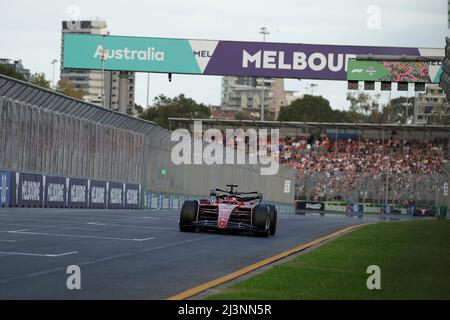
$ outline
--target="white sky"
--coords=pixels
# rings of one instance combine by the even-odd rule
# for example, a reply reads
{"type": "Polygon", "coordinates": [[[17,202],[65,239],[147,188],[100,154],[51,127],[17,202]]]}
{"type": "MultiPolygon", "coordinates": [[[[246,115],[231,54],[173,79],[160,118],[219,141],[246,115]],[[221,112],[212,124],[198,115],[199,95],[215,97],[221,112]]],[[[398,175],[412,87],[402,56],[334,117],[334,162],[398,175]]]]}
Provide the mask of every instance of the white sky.
{"type": "MultiPolygon", "coordinates": [[[[167,0],[87,1],[83,0],[57,1],[44,0],[36,1],[15,0],[11,1],[2,0],[0,4],[0,58],[22,59],[25,66],[33,72],[44,72],[52,79],[51,59],[60,58],[61,33],[61,20],[71,20],[74,11],[82,20],[99,18],[107,21],[110,33],[114,35],[252,41],[262,41],[259,27],[266,26],[271,33],[266,41],[360,45],[427,47],[444,47],[445,37],[448,33],[447,24],[447,0],[343,0],[339,1],[311,0],[223,0],[219,1],[203,0],[167,0]],[[379,6],[381,15],[380,29],[369,29],[366,24],[370,15],[366,12],[371,5],[379,6]]],[[[221,77],[205,76],[174,75],[170,84],[166,75],[151,74],[150,79],[150,99],[162,93],[171,96],[183,93],[199,102],[216,105],[220,104],[221,77]]],[[[311,92],[305,88],[311,83],[318,84],[313,93],[327,97],[334,109],[346,109],[346,82],[330,81],[286,80],[286,89],[299,91],[298,95],[311,92]]],[[[136,102],[142,105],[146,103],[147,74],[137,74],[136,102]]],[[[383,93],[382,100],[389,98],[388,93],[383,93]]],[[[59,64],[55,79],[59,77],[59,64]]]]}

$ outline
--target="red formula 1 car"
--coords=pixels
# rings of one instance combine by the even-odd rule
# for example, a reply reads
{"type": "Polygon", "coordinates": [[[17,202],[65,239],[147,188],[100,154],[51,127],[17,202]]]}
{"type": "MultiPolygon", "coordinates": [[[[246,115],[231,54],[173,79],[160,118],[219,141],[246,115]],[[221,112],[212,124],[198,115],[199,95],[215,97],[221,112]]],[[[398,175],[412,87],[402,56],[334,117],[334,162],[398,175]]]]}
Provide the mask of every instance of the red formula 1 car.
{"type": "Polygon", "coordinates": [[[256,235],[266,237],[270,235],[275,235],[277,224],[277,211],[275,206],[262,204],[263,194],[256,192],[240,192],[236,191],[237,185],[227,185],[231,189],[228,191],[218,189],[211,191],[209,199],[191,200],[185,201],[182,207],[180,216],[179,225],[180,230],[184,232],[192,232],[198,229],[235,230],[250,231],[256,235]]]}

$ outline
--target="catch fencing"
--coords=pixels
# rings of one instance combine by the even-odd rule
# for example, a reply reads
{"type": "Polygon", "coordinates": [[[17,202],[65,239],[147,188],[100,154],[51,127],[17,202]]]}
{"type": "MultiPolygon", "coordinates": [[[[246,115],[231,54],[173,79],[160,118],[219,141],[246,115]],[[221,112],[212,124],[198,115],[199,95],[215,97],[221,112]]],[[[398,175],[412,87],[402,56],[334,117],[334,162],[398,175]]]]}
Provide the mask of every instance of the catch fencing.
{"type": "Polygon", "coordinates": [[[224,188],[226,184],[238,184],[241,190],[258,191],[263,193],[267,202],[282,205],[290,212],[294,207],[295,171],[282,167],[275,176],[262,176],[258,165],[174,165],[171,160],[171,132],[149,122],[70,98],[66,96],[0,75],[0,170],[4,184],[0,183],[1,206],[23,205],[28,206],[73,206],[95,208],[126,208],[127,186],[138,186],[139,192],[138,207],[149,207],[148,197],[162,199],[157,208],[174,206],[180,199],[205,196],[215,187],[224,188]],[[65,199],[52,202],[46,199],[53,191],[65,199]],[[122,200],[110,201],[115,194],[115,190],[123,189],[122,200]],[[30,174],[40,176],[33,182],[26,182],[30,174]],[[71,201],[71,191],[79,202],[71,201]],[[83,203],[83,189],[85,194],[83,203]]]}

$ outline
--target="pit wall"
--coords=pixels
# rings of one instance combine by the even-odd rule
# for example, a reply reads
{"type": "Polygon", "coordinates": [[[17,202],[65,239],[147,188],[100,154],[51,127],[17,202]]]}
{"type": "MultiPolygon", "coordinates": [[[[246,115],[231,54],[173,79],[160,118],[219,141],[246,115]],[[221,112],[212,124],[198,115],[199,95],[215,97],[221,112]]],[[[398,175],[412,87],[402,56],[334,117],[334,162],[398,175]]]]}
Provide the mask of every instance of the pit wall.
{"type": "MultiPolygon", "coordinates": [[[[315,211],[320,212],[335,212],[344,214],[349,212],[350,210],[352,214],[379,214],[383,213],[386,209],[386,205],[376,204],[370,204],[343,202],[332,202],[310,201],[296,201],[296,212],[306,211],[313,212],[315,211]]],[[[389,204],[387,210],[391,213],[407,215],[407,207],[399,205],[395,205],[389,204]]]]}
{"type": "MultiPolygon", "coordinates": [[[[185,200],[189,200],[205,198],[205,199],[210,197],[206,195],[197,197],[186,195],[175,194],[171,194],[156,192],[144,192],[142,197],[143,201],[142,208],[150,210],[166,210],[177,211],[181,209],[182,205],[185,200]]],[[[291,214],[295,214],[295,207],[296,206],[282,203],[272,202],[263,201],[263,204],[271,204],[275,205],[279,213],[291,214]]]]}
{"type": "MultiPolygon", "coordinates": [[[[0,207],[64,208],[114,209],[143,209],[163,211],[167,210],[176,211],[180,210],[184,201],[193,199],[208,198],[208,196],[197,196],[143,191],[140,184],[127,183],[60,176],[51,176],[31,173],[4,171],[0,171],[0,207]]],[[[295,213],[295,206],[276,202],[263,202],[267,204],[275,204],[279,213],[295,213]]]]}

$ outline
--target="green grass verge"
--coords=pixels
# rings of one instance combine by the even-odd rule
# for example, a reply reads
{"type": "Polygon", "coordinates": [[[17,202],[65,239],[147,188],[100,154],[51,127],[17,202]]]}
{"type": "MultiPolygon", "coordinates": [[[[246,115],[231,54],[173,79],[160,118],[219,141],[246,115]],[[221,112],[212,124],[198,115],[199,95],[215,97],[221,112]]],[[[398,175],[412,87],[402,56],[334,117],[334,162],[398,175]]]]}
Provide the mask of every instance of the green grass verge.
{"type": "Polygon", "coordinates": [[[222,292],[206,297],[211,300],[222,299],[387,299],[450,299],[450,221],[434,220],[421,220],[417,221],[379,223],[356,230],[292,260],[274,267],[260,274],[226,288],[222,292]],[[368,290],[366,284],[367,279],[370,275],[366,273],[368,265],[378,265],[381,269],[381,290],[368,290]]]}

